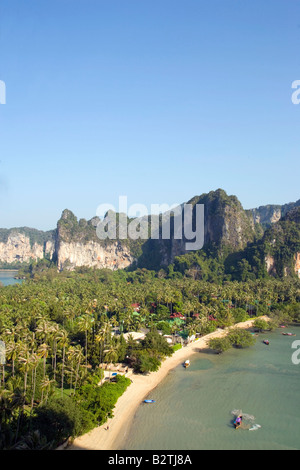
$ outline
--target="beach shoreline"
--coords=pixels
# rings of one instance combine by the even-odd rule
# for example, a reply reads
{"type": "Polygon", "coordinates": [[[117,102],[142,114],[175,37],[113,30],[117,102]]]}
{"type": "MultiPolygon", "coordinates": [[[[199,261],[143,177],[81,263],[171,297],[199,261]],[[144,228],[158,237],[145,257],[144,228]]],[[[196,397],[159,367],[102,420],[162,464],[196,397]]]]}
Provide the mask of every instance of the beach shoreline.
{"type": "MultiPolygon", "coordinates": [[[[208,348],[208,343],[210,339],[224,337],[231,328],[242,328],[246,329],[251,328],[256,318],[254,319],[239,323],[227,328],[217,330],[210,334],[206,335],[176,351],[172,356],[165,359],[158,371],[149,373],[148,375],[135,374],[131,375],[132,382],[124,393],[119,399],[113,411],[114,416],[103,425],[94,429],[88,433],[75,439],[73,443],[66,449],[70,450],[118,450],[125,441],[127,433],[137,410],[140,405],[150,392],[156,388],[168,374],[172,370],[179,365],[184,363],[190,356],[200,352],[204,349],[208,348]]],[[[265,316],[260,318],[268,319],[265,316]]]]}

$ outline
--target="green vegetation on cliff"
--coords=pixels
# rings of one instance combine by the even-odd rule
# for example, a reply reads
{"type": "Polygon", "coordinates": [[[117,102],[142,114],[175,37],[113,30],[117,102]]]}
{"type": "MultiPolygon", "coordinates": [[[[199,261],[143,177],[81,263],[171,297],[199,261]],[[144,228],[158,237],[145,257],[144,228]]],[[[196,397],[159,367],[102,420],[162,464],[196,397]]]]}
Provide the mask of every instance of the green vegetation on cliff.
{"type": "MultiPolygon", "coordinates": [[[[196,216],[196,204],[204,204],[204,247],[197,251],[186,251],[185,247],[186,239],[174,239],[173,213],[170,214],[170,239],[131,239],[133,238],[110,240],[111,239],[99,240],[95,229],[100,220],[97,216],[90,220],[79,219],[69,210],[65,208],[57,225],[56,231],[44,232],[26,228],[9,230],[5,229],[0,230],[0,241],[7,241],[8,235],[18,231],[29,236],[31,244],[36,242],[42,244],[49,240],[53,241],[54,254],[48,255],[50,263],[36,262],[22,269],[31,275],[47,267],[53,267],[57,261],[61,242],[77,244],[76,250],[80,250],[80,244],[84,245],[92,241],[102,246],[105,250],[112,242],[117,243],[121,253],[125,246],[128,259],[127,264],[133,263],[126,269],[132,271],[140,267],[159,272],[162,277],[175,277],[186,276],[196,279],[212,282],[222,282],[230,280],[244,281],[264,278],[270,276],[295,276],[295,255],[300,252],[299,202],[280,206],[267,206],[258,208],[256,212],[245,211],[236,196],[229,196],[222,188],[193,198],[188,202],[193,206],[193,224],[197,223],[196,216]],[[255,223],[253,218],[256,213],[266,221],[274,217],[274,211],[285,213],[284,217],[264,231],[263,224],[255,223]]],[[[71,264],[72,246],[63,253],[64,267],[72,268],[76,266],[76,260],[71,264]]],[[[117,238],[119,234],[120,214],[111,213],[116,219],[117,238]]],[[[142,219],[132,219],[126,218],[127,226],[133,222],[137,224],[137,230],[142,219]]],[[[16,263],[8,265],[3,260],[2,267],[20,267],[16,255],[16,263]]],[[[148,235],[151,236],[151,219],[145,219],[148,223],[148,235]]],[[[161,237],[162,219],[161,213],[158,220],[161,237]]],[[[88,255],[84,261],[88,263],[88,255]]],[[[120,256],[116,253],[116,260],[120,256]]]]}
{"type": "Polygon", "coordinates": [[[55,230],[48,231],[44,232],[33,228],[25,227],[20,227],[18,228],[14,228],[8,229],[0,228],[0,242],[5,244],[8,240],[9,236],[13,236],[20,233],[24,235],[29,238],[31,247],[35,244],[44,245],[48,241],[54,241],[55,235],[55,230]]]}
{"type": "MultiPolygon", "coordinates": [[[[207,282],[182,275],[178,277],[170,270],[169,274],[141,269],[131,272],[81,268],[71,272],[65,271],[60,273],[51,268],[32,273],[32,279],[16,286],[1,287],[0,306],[0,339],[6,345],[6,363],[1,365],[0,378],[0,421],[1,431],[0,448],[45,448],[56,446],[69,436],[76,436],[103,422],[111,415],[118,396],[125,390],[129,382],[119,376],[116,383],[99,386],[103,372],[98,366],[102,363],[123,362],[139,373],[146,373],[159,367],[162,359],[174,351],[159,332],[184,341],[195,335],[204,335],[215,330],[249,319],[252,315],[275,314],[282,321],[299,321],[300,283],[298,279],[287,278],[283,280],[269,279],[244,282],[207,282]],[[126,342],[123,334],[143,330],[146,336],[138,343],[129,337],[126,342]]],[[[246,345],[248,339],[235,337],[231,339],[237,346],[246,345]]]]}

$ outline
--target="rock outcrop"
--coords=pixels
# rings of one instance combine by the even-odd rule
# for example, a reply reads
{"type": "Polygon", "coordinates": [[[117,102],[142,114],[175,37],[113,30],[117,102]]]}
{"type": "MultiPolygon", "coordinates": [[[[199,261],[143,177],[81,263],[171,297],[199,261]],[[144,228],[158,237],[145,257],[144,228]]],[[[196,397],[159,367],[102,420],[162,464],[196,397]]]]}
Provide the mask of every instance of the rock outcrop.
{"type": "Polygon", "coordinates": [[[297,252],[295,255],[295,272],[300,279],[300,252],[297,252]]]}
{"type": "Polygon", "coordinates": [[[128,248],[117,241],[103,246],[101,244],[94,241],[90,241],[86,243],[61,241],[58,243],[57,254],[56,252],[58,269],[61,271],[65,269],[71,270],[77,267],[87,266],[88,267],[94,267],[99,269],[106,268],[114,270],[119,269],[123,269],[131,265],[134,259],[128,248]]]}
{"type": "Polygon", "coordinates": [[[0,263],[15,265],[22,263],[29,263],[44,258],[52,259],[55,251],[55,242],[53,236],[53,232],[44,232],[33,229],[25,228],[17,228],[8,230],[6,229],[1,229],[0,234],[0,263]]]}
{"type": "MultiPolygon", "coordinates": [[[[193,241],[188,239],[182,223],[182,239],[177,239],[174,235],[174,220],[170,216],[170,239],[162,239],[162,230],[159,239],[134,240],[119,238],[112,240],[98,238],[96,228],[100,220],[97,216],[90,220],[79,219],[69,210],[65,208],[55,230],[44,232],[24,227],[17,229],[0,229],[0,265],[15,266],[45,258],[56,263],[58,270],[72,270],[78,267],[108,268],[113,270],[126,268],[130,266],[152,269],[168,266],[178,257],[187,253],[186,244],[193,241]]],[[[293,223],[299,225],[300,200],[283,206],[263,206],[246,212],[236,196],[229,196],[221,188],[191,199],[188,203],[192,208],[192,229],[195,233],[197,221],[197,208],[200,204],[204,206],[203,247],[208,248],[219,255],[224,256],[235,253],[243,253],[249,246],[254,253],[254,246],[260,238],[259,252],[264,258],[264,269],[271,275],[289,275],[291,271],[300,275],[300,257],[293,223]],[[294,261],[286,265],[282,264],[277,252],[285,244],[291,247],[289,253],[294,261]]],[[[137,224],[143,219],[135,219],[133,223],[137,224]]],[[[113,213],[118,221],[120,215],[113,213]]],[[[245,255],[246,259],[251,263],[249,256],[245,255]]],[[[156,220],[162,222],[160,215],[156,220]]],[[[127,223],[131,224],[132,220],[127,219],[127,223]]]]}
{"type": "Polygon", "coordinates": [[[277,222],[289,212],[293,209],[300,206],[300,199],[294,203],[290,203],[282,205],[269,205],[261,206],[257,208],[248,210],[247,213],[252,219],[254,224],[261,224],[265,228],[269,227],[273,224],[277,222]]]}

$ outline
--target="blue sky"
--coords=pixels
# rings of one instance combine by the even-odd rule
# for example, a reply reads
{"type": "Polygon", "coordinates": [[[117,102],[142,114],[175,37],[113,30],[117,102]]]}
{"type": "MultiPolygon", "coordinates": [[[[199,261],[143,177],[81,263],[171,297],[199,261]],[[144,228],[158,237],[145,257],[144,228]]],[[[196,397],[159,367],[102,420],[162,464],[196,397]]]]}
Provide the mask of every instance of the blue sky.
{"type": "Polygon", "coordinates": [[[6,104],[0,107],[0,227],[29,226],[44,230],[53,229],[63,209],[69,208],[80,218],[92,218],[99,204],[110,203],[118,207],[118,196],[127,195],[129,204],[140,203],[145,205],[182,203],[197,195],[219,188],[237,196],[246,209],[269,203],[281,204],[299,199],[300,149],[300,105],[291,104],[292,82],[300,79],[300,0],[27,0],[2,0],[0,6],[0,79],[6,82],[6,104]]]}

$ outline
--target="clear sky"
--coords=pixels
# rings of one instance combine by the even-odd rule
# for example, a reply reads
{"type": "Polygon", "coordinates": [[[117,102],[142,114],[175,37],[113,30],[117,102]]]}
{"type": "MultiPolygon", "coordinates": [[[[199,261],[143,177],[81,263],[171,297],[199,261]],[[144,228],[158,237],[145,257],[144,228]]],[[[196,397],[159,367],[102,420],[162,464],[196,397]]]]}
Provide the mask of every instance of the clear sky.
{"type": "Polygon", "coordinates": [[[300,79],[300,0],[0,0],[0,79],[6,83],[6,104],[0,106],[0,227],[29,226],[44,230],[53,229],[64,208],[72,210],[78,218],[92,218],[99,204],[112,203],[118,210],[118,197],[126,194],[129,204],[170,204],[184,202],[197,195],[219,188],[237,196],[246,209],[270,203],[281,204],[300,199],[300,106],[292,103],[292,82],[300,79]]]}

